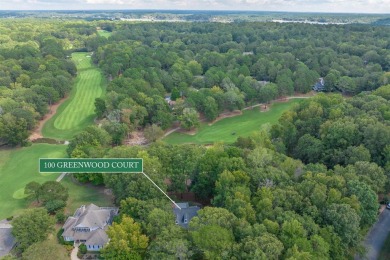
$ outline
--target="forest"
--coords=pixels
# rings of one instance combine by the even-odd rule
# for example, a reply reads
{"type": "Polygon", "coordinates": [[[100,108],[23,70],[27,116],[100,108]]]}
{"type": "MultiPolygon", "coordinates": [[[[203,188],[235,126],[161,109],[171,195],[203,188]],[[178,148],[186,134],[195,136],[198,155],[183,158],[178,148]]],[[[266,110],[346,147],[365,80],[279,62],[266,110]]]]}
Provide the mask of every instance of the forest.
{"type": "Polygon", "coordinates": [[[108,78],[112,79],[108,85],[105,100],[96,100],[96,113],[109,121],[123,124],[118,128],[118,138],[125,136],[123,129],[132,130],[154,125],[165,130],[172,126],[172,122],[179,120],[183,128],[190,129],[198,125],[198,112],[211,122],[223,111],[239,109],[260,102],[265,103],[280,97],[309,92],[321,76],[325,80],[325,92],[340,92],[346,95],[352,95],[365,91],[371,91],[389,83],[388,69],[389,59],[388,43],[385,39],[388,35],[387,31],[380,27],[364,26],[323,26],[264,23],[212,24],[159,24],[136,24],[128,28],[127,24],[116,30],[108,39],[97,36],[91,38],[86,43],[86,48],[94,53],[93,58],[108,78]],[[163,100],[167,93],[169,98],[174,102],[169,105],[163,100]],[[120,119],[119,113],[125,118],[120,119]]]}
{"type": "MultiPolygon", "coordinates": [[[[265,103],[280,97],[309,92],[320,77],[324,79],[326,92],[340,92],[346,95],[354,95],[363,91],[371,91],[388,83],[390,75],[388,74],[390,58],[388,42],[389,28],[364,25],[326,25],[259,23],[239,23],[229,24],[207,23],[129,23],[97,22],[93,23],[68,21],[64,24],[52,22],[38,33],[39,22],[22,21],[18,23],[3,22],[0,56],[3,61],[0,75],[1,97],[0,140],[11,145],[23,144],[38,120],[48,112],[48,105],[56,102],[69,92],[76,70],[69,58],[72,51],[93,51],[92,58],[110,81],[107,87],[107,95],[95,101],[96,113],[103,121],[104,128],[113,136],[113,145],[122,143],[127,134],[135,130],[154,127],[149,132],[160,134],[172,126],[174,121],[179,121],[184,129],[191,129],[198,126],[200,114],[207,120],[212,121],[223,111],[241,109],[246,106],[261,102],[265,103]],[[114,33],[108,38],[96,34],[96,26],[114,33]]],[[[154,140],[159,137],[152,134],[149,139],[154,140]]]]}
{"type": "MultiPolygon", "coordinates": [[[[105,95],[95,99],[96,125],[89,126],[72,138],[67,148],[67,156],[75,158],[143,158],[145,173],[169,194],[193,193],[196,199],[190,203],[202,206],[186,230],[176,225],[171,203],[140,174],[74,174],[79,182],[105,186],[112,191],[121,212],[108,232],[110,242],[100,255],[106,259],[348,259],[365,252],[361,242],[368,230],[378,219],[379,195],[386,200],[390,187],[390,28],[370,25],[322,25],[246,22],[225,24],[221,23],[138,23],[99,21],[55,20],[42,24],[40,20],[27,18],[14,21],[0,20],[0,140],[2,145],[17,146],[30,144],[27,140],[30,132],[48,112],[48,107],[69,94],[78,71],[69,56],[74,52],[90,52],[95,65],[102,71],[108,82],[105,95]],[[277,98],[310,92],[321,77],[324,82],[323,92],[301,102],[283,114],[276,125],[266,125],[248,137],[238,137],[234,143],[215,143],[207,146],[191,144],[170,145],[159,139],[166,130],[179,123],[183,129],[195,129],[201,120],[212,121],[222,112],[237,110],[260,103],[269,103],[277,98]],[[148,146],[124,146],[124,140],[134,131],[144,131],[149,141],[148,146]],[[97,29],[111,32],[105,37],[98,34],[97,29]]],[[[35,243],[45,240],[43,235],[35,243]]]]}
{"type": "MultiPolygon", "coordinates": [[[[78,149],[88,151],[87,157],[130,158],[144,158],[144,170],[159,186],[176,193],[192,191],[205,206],[191,222],[187,231],[175,225],[170,206],[154,187],[142,175],[102,174],[80,175],[78,180],[102,183],[111,188],[121,209],[120,223],[124,226],[117,226],[118,230],[129,228],[126,223],[129,217],[136,222],[146,238],[146,247],[140,248],[134,245],[125,250],[119,249],[113,241],[102,253],[107,257],[128,251],[123,260],[138,252],[136,256],[148,259],[280,259],[347,259],[358,252],[362,253],[360,242],[367,229],[376,221],[378,209],[378,195],[389,191],[390,156],[389,151],[390,127],[382,115],[388,113],[390,108],[389,100],[382,97],[379,91],[372,94],[360,94],[348,100],[343,99],[341,95],[319,95],[301,103],[290,112],[284,114],[279,124],[262,130],[248,138],[239,137],[233,145],[216,144],[208,148],[197,145],[185,145],[173,146],[158,142],[146,148],[118,146],[112,149],[109,145],[109,135],[96,127],[90,127],[72,141],[68,149],[69,155],[75,155],[78,149]],[[290,158],[289,144],[296,144],[292,150],[290,158]],[[193,181],[188,185],[188,179],[193,181]]],[[[120,240],[113,232],[112,238],[120,240]]]]}

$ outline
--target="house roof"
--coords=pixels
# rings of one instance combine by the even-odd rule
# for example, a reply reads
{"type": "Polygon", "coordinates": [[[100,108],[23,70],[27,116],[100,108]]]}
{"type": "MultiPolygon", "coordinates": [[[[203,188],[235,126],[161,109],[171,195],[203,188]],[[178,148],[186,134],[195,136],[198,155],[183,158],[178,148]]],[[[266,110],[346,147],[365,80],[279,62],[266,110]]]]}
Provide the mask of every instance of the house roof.
{"type": "Polygon", "coordinates": [[[197,212],[200,208],[197,206],[189,206],[188,202],[184,203],[177,203],[178,205],[181,209],[180,209],[175,206],[173,210],[175,215],[176,215],[176,224],[177,224],[185,228],[189,227],[188,226],[188,224],[193,217],[197,216],[197,212]]]}
{"type": "Polygon", "coordinates": [[[108,241],[109,240],[108,236],[104,230],[100,229],[99,229],[95,231],[94,231],[89,238],[85,244],[88,245],[105,245],[108,241]]]}
{"type": "Polygon", "coordinates": [[[189,207],[189,203],[187,202],[183,203],[176,203],[181,209],[188,208],[189,207]]]}
{"type": "Polygon", "coordinates": [[[62,235],[62,236],[67,237],[72,237],[74,233],[75,232],[71,229],[74,227],[77,220],[77,218],[71,217],[69,217],[65,223],[63,227],[64,231],[62,235]]]}
{"type": "Polygon", "coordinates": [[[64,231],[62,235],[64,237],[69,237],[75,240],[86,240],[85,244],[92,245],[105,245],[108,241],[108,237],[104,230],[106,229],[108,224],[112,221],[113,216],[117,214],[118,208],[103,207],[99,207],[93,204],[86,206],[82,206],[77,210],[73,216],[68,218],[63,227],[64,231]],[[89,231],[82,230],[78,230],[78,228],[89,228],[89,231]]]}
{"type": "Polygon", "coordinates": [[[92,211],[86,211],[77,221],[75,225],[75,227],[79,227],[83,228],[84,227],[95,228],[100,227],[98,228],[103,228],[106,224],[106,222],[110,216],[110,212],[106,210],[94,210],[92,211]]]}
{"type": "Polygon", "coordinates": [[[313,90],[317,91],[321,91],[325,90],[325,82],[323,78],[319,78],[319,80],[314,84],[313,89],[313,90]]]}

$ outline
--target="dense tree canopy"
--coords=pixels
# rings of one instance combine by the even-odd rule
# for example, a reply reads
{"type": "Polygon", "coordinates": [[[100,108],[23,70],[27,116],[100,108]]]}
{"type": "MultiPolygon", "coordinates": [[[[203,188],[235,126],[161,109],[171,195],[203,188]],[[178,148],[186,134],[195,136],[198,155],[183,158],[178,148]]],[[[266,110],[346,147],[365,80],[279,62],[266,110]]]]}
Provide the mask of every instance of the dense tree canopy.
{"type": "Polygon", "coordinates": [[[131,218],[124,215],[120,224],[115,223],[111,226],[109,228],[107,232],[110,237],[110,243],[103,250],[102,255],[107,259],[119,259],[123,260],[132,259],[141,259],[148,245],[148,238],[141,233],[140,226],[139,224],[134,222],[135,221],[131,218]]]}
{"type": "MultiPolygon", "coordinates": [[[[321,162],[332,168],[337,164],[344,165],[358,163],[374,161],[377,165],[383,166],[387,163],[386,150],[390,140],[390,129],[388,125],[389,120],[386,115],[390,112],[390,105],[388,101],[377,95],[372,95],[362,94],[350,99],[344,100],[339,96],[330,96],[320,95],[307,101],[301,103],[292,111],[284,115],[279,121],[279,125],[274,126],[272,130],[272,134],[275,143],[279,143],[283,151],[285,148],[288,154],[300,159],[306,163],[312,163],[321,162]]],[[[385,183],[380,170],[376,172],[380,175],[376,178],[378,182],[374,189],[375,190],[381,186],[380,182],[385,183]]]]}
{"type": "Polygon", "coordinates": [[[217,143],[208,147],[187,144],[175,146],[157,142],[145,147],[128,147],[120,146],[113,148],[102,146],[103,155],[111,158],[138,157],[144,158],[144,171],[165,191],[179,192],[192,191],[198,200],[213,206],[202,208],[190,222],[188,232],[177,232],[181,229],[174,225],[172,210],[156,188],[141,175],[106,174],[103,180],[106,186],[112,189],[117,203],[121,205],[122,213],[132,217],[150,240],[145,255],[152,259],[176,257],[222,259],[228,258],[285,259],[291,258],[308,259],[347,259],[358,251],[362,232],[372,225],[377,218],[378,200],[377,194],[388,191],[389,184],[388,167],[388,123],[385,116],[389,109],[388,101],[380,96],[365,93],[346,99],[339,95],[319,95],[298,104],[294,109],[283,114],[278,124],[245,138],[241,137],[233,144],[217,143]],[[381,135],[377,134],[373,125],[381,128],[381,135]],[[287,154],[302,160],[293,159],[287,154]]]}
{"type": "Polygon", "coordinates": [[[388,179],[380,179],[385,176],[382,168],[375,163],[360,161],[350,164],[329,169],[323,164],[311,164],[305,165],[276,151],[277,146],[272,145],[270,133],[264,132],[261,143],[256,135],[249,137],[253,143],[240,141],[239,146],[215,144],[205,150],[200,146],[193,145],[173,146],[160,143],[156,143],[146,148],[134,147],[118,147],[111,150],[108,156],[140,156],[146,160],[147,170],[152,178],[164,188],[173,191],[193,190],[198,198],[211,199],[212,207],[203,207],[190,222],[187,234],[179,232],[180,227],[175,226],[172,211],[167,200],[149,183],[136,176],[123,176],[120,180],[113,174],[105,176],[106,185],[112,188],[117,199],[121,201],[122,214],[130,215],[141,227],[150,240],[146,255],[152,259],[180,257],[213,259],[240,258],[275,259],[296,257],[306,259],[346,259],[356,252],[361,238],[360,231],[371,226],[376,219],[378,205],[376,192],[383,188],[388,179]],[[159,166],[155,174],[150,165],[159,166]],[[190,178],[192,183],[185,182],[185,178],[190,178]]]}
{"type": "Polygon", "coordinates": [[[0,33],[5,36],[0,41],[0,58],[1,62],[0,69],[0,142],[14,146],[20,144],[24,145],[30,131],[35,127],[36,122],[48,112],[48,106],[56,102],[70,91],[72,84],[72,79],[76,74],[76,66],[67,57],[70,46],[77,48],[82,45],[82,37],[77,30],[67,28],[70,23],[61,24],[54,20],[44,25],[38,20],[31,20],[27,21],[23,19],[16,21],[1,20],[0,25],[0,33]],[[56,31],[63,31],[63,35],[57,34],[56,31]]]}
{"type": "MultiPolygon", "coordinates": [[[[122,212],[108,232],[111,241],[101,254],[108,259],[308,259],[350,259],[357,252],[362,233],[372,225],[377,217],[377,194],[389,192],[390,152],[390,134],[389,67],[390,55],[387,41],[390,36],[390,28],[364,25],[326,25],[259,23],[134,23],[118,22],[113,28],[102,22],[85,22],[69,21],[62,25],[57,22],[50,23],[42,31],[37,29],[40,24],[23,21],[19,23],[4,22],[0,24],[0,142],[12,145],[24,144],[29,132],[47,111],[47,106],[67,95],[76,72],[75,66],[67,57],[71,51],[86,50],[93,52],[93,60],[109,81],[105,96],[95,100],[96,115],[100,118],[99,125],[86,128],[70,141],[67,152],[72,158],[143,158],[144,172],[164,190],[173,194],[190,191],[196,196],[194,203],[203,205],[186,230],[176,225],[170,204],[143,174],[104,174],[96,173],[75,175],[80,181],[102,184],[111,189],[122,212]],[[216,143],[207,147],[189,144],[174,146],[157,141],[176,120],[186,129],[198,127],[201,119],[212,121],[222,112],[236,110],[261,102],[267,103],[278,97],[308,92],[321,76],[324,81],[324,91],[348,94],[321,94],[297,104],[292,110],[284,113],[276,125],[262,129],[248,137],[241,137],[233,144],[216,143]],[[120,146],[128,135],[133,130],[145,130],[145,136],[153,143],[148,146],[120,146]],[[108,38],[95,35],[98,24],[115,32],[108,38]],[[25,25],[25,32],[19,31],[25,25]]],[[[52,222],[43,208],[28,211],[13,221],[14,231],[20,249],[24,250],[33,243],[45,240],[52,222]]],[[[25,187],[26,194],[53,209],[67,198],[66,191],[50,181],[42,185],[30,183],[25,187]]]]}
{"type": "Polygon", "coordinates": [[[15,237],[18,244],[18,249],[23,252],[25,250],[34,243],[43,241],[47,239],[48,233],[52,230],[54,223],[54,219],[48,216],[46,209],[40,208],[36,208],[34,209],[29,209],[24,213],[13,220],[12,223],[13,228],[12,231],[13,236],[15,237]]]}
{"type": "Polygon", "coordinates": [[[388,78],[384,72],[388,67],[389,50],[380,43],[390,35],[388,28],[380,28],[372,26],[332,25],[328,26],[266,23],[200,24],[187,23],[154,24],[119,24],[108,40],[99,42],[93,46],[95,63],[101,67],[106,76],[112,79],[107,88],[109,93],[104,104],[100,100],[96,104],[99,115],[119,111],[126,119],[133,129],[155,124],[164,129],[168,128],[174,120],[180,120],[185,130],[195,126],[196,119],[194,109],[208,120],[213,120],[221,111],[239,109],[257,102],[267,102],[280,96],[292,95],[296,92],[305,93],[311,90],[320,77],[324,79],[324,91],[338,91],[348,94],[357,94],[363,91],[376,89],[387,82],[388,78]]]}

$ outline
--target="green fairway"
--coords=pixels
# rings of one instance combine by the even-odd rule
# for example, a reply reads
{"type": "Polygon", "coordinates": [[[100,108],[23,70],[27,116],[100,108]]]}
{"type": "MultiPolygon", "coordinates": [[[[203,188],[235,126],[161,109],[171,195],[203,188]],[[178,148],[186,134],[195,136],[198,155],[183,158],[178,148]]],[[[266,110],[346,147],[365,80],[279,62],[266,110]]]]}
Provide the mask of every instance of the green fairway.
{"type": "Polygon", "coordinates": [[[77,67],[78,73],[75,84],[68,99],[58,108],[57,113],[43,126],[42,133],[44,137],[59,139],[70,139],[77,133],[81,131],[88,125],[92,124],[95,116],[94,109],[94,104],[95,98],[99,97],[104,93],[105,85],[104,79],[99,69],[94,66],[91,62],[91,58],[88,53],[79,53],[72,53],[72,59],[75,63],[77,67]]]}
{"type": "Polygon", "coordinates": [[[59,173],[51,174],[40,174],[38,171],[38,158],[55,158],[64,157],[66,154],[66,145],[33,144],[32,146],[23,148],[4,150],[0,150],[0,219],[16,214],[28,206],[27,202],[24,198],[24,188],[27,183],[34,181],[41,183],[50,180],[55,180],[60,175],[59,173]]]}
{"type": "Polygon", "coordinates": [[[111,32],[104,30],[97,30],[98,35],[101,36],[105,37],[107,38],[111,36],[112,32],[111,32]]]}
{"type": "Polygon", "coordinates": [[[191,135],[174,132],[162,140],[170,144],[181,144],[186,143],[207,144],[221,141],[227,143],[232,143],[240,136],[249,136],[251,133],[260,129],[261,125],[268,123],[275,124],[282,114],[284,112],[290,109],[296,103],[301,101],[301,99],[293,99],[288,102],[282,103],[274,103],[269,111],[265,112],[260,112],[258,107],[251,110],[245,110],[242,115],[223,119],[210,126],[206,123],[203,123],[195,135],[191,135]]]}
{"type": "MultiPolygon", "coordinates": [[[[24,188],[27,183],[34,181],[41,183],[48,181],[56,180],[60,173],[51,173],[40,174],[38,171],[38,162],[39,158],[61,158],[66,157],[66,150],[67,146],[63,145],[39,144],[35,144],[29,147],[14,149],[0,150],[0,220],[10,216],[18,214],[24,209],[28,207],[29,203],[25,198],[24,192],[24,188]]],[[[113,206],[109,196],[104,193],[102,188],[78,184],[71,181],[71,177],[67,176],[60,182],[69,189],[68,212],[72,214],[74,210],[84,204],[94,203],[100,206],[113,206]]]]}
{"type": "MultiPolygon", "coordinates": [[[[67,157],[66,152],[67,146],[63,145],[41,144],[35,144],[29,147],[14,149],[0,150],[0,219],[18,214],[29,205],[24,194],[24,188],[26,184],[32,181],[36,181],[40,183],[50,180],[54,180],[61,174],[40,174],[38,171],[38,158],[56,158],[67,157]]],[[[105,92],[105,82],[100,70],[95,67],[91,62],[91,58],[88,53],[72,53],[72,59],[76,63],[78,74],[74,86],[68,99],[57,109],[57,113],[44,125],[42,132],[45,137],[57,139],[71,139],[73,135],[81,131],[87,126],[92,124],[95,116],[94,109],[94,104],[95,98],[100,97],[105,92]]],[[[68,203],[68,209],[73,210],[82,204],[95,203],[103,206],[111,204],[110,199],[98,188],[75,184],[66,177],[62,181],[69,190],[70,197],[68,203]]]]}

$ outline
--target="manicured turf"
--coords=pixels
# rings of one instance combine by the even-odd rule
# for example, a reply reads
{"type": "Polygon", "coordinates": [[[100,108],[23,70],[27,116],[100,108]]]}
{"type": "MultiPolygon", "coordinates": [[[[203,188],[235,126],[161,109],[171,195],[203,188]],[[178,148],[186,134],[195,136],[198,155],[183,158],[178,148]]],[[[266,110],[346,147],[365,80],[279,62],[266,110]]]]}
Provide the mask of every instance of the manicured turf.
{"type": "Polygon", "coordinates": [[[171,134],[162,140],[170,144],[177,144],[188,143],[205,144],[219,142],[232,143],[240,136],[248,136],[253,132],[260,129],[261,125],[268,123],[272,124],[276,123],[282,114],[284,112],[290,109],[295,104],[301,101],[301,99],[293,99],[288,102],[272,104],[271,109],[266,112],[260,112],[258,107],[251,110],[245,110],[242,115],[223,119],[210,126],[206,123],[203,123],[195,135],[190,135],[176,132],[171,134]]]}
{"type": "MultiPolygon", "coordinates": [[[[61,158],[66,157],[66,150],[67,146],[63,145],[39,144],[33,144],[32,146],[23,148],[3,150],[0,150],[0,220],[10,216],[19,214],[21,211],[29,206],[29,202],[24,197],[24,188],[27,183],[34,181],[41,183],[51,180],[55,180],[61,173],[43,174],[38,173],[38,162],[39,158],[61,158]]],[[[60,182],[69,189],[68,209],[68,213],[73,214],[75,209],[81,205],[85,204],[94,203],[100,206],[112,206],[109,196],[105,195],[102,188],[100,188],[73,183],[70,176],[67,176],[60,182]]]]}
{"type": "Polygon", "coordinates": [[[60,175],[59,173],[47,174],[40,174],[38,171],[38,158],[58,158],[66,156],[66,145],[35,144],[29,147],[5,150],[0,150],[0,219],[2,219],[18,213],[29,205],[24,198],[24,188],[27,183],[34,181],[41,183],[50,180],[55,180],[60,175]]]}
{"type": "Polygon", "coordinates": [[[72,177],[68,174],[60,183],[69,189],[69,196],[68,200],[66,213],[73,215],[74,211],[82,205],[86,205],[92,203],[93,203],[99,206],[114,206],[110,198],[107,194],[104,194],[104,187],[99,187],[93,186],[90,184],[82,184],[76,183],[72,181],[72,177]]]}
{"type": "Polygon", "coordinates": [[[97,30],[99,36],[102,36],[107,38],[111,36],[112,32],[111,32],[104,30],[97,30]]]}
{"type": "MultiPolygon", "coordinates": [[[[43,144],[35,144],[29,147],[14,149],[0,150],[0,219],[19,214],[24,209],[29,206],[29,202],[25,199],[24,190],[25,185],[32,181],[36,181],[40,183],[50,180],[55,180],[61,173],[45,174],[38,173],[38,158],[58,158],[67,157],[66,152],[67,146],[63,145],[43,144]]],[[[42,130],[44,136],[56,139],[71,139],[74,135],[92,123],[95,116],[94,111],[94,102],[96,97],[100,97],[105,91],[105,83],[101,73],[96,67],[91,64],[91,58],[88,53],[73,53],[72,58],[76,64],[78,70],[78,74],[75,85],[70,94],[69,98],[57,109],[57,113],[47,122],[42,130]]],[[[103,206],[111,205],[110,198],[102,192],[102,189],[75,184],[70,179],[70,177],[66,177],[61,181],[69,190],[68,211],[72,211],[76,208],[83,204],[94,203],[103,206]]]]}
{"type": "Polygon", "coordinates": [[[104,88],[105,84],[104,79],[99,69],[94,66],[91,62],[91,58],[88,53],[72,53],[72,59],[76,64],[78,71],[78,75],[73,88],[68,99],[58,108],[56,115],[51,118],[44,126],[42,130],[43,136],[58,139],[71,139],[76,134],[84,129],[88,125],[92,124],[95,116],[94,109],[94,104],[95,98],[100,97],[104,92],[104,88]]]}

